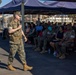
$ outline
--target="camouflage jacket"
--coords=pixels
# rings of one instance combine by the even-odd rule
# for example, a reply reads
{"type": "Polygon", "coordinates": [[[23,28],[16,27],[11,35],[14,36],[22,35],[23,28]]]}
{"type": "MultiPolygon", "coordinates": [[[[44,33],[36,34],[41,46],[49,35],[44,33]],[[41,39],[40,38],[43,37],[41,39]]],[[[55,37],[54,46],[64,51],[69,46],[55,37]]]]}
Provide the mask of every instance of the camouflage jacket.
{"type": "MultiPolygon", "coordinates": [[[[11,34],[9,34],[10,40],[9,42],[13,44],[20,44],[21,41],[20,40],[22,39],[22,35],[21,30],[17,30],[17,31],[11,34]]],[[[12,29],[16,29],[20,24],[20,22],[16,22],[13,20],[9,23],[8,27],[12,27],[12,29]]]]}

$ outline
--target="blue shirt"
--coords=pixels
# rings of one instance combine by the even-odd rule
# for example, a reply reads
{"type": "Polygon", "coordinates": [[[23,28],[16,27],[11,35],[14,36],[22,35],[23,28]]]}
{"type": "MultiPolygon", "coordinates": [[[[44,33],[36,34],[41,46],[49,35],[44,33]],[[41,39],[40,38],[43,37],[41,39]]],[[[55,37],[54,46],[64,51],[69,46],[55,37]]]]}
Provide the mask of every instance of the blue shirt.
{"type": "Polygon", "coordinates": [[[43,30],[43,26],[39,25],[37,26],[36,27],[36,31],[42,31],[43,30]]]}

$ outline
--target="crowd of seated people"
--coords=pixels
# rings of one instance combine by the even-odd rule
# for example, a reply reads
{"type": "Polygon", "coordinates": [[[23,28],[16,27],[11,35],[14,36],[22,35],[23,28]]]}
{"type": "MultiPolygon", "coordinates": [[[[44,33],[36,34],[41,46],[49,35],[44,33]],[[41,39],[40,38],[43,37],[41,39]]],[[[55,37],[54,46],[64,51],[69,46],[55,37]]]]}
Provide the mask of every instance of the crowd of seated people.
{"type": "MultiPolygon", "coordinates": [[[[26,23],[25,26],[26,30],[25,28],[25,33],[28,39],[28,43],[33,44],[34,44],[34,49],[35,51],[39,51],[40,53],[44,53],[48,51],[49,48],[51,48],[53,52],[53,55],[58,58],[61,59],[67,58],[66,57],[66,51],[67,47],[74,46],[75,47],[76,43],[75,38],[76,40],[75,36],[76,38],[76,25],[74,22],[73,27],[71,23],[65,24],[67,23],[62,24],[61,22],[61,24],[55,23],[49,23],[51,22],[46,23],[42,22],[44,23],[38,23],[40,24],[36,25],[33,23],[26,23]]],[[[76,48],[74,49],[75,51],[76,48]]]]}

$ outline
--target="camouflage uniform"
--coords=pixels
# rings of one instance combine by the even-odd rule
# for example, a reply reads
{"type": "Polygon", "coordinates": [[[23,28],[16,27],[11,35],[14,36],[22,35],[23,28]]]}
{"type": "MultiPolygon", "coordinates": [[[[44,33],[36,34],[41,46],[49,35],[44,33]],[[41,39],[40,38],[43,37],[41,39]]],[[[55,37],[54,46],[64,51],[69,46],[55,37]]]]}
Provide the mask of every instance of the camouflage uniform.
{"type": "Polygon", "coordinates": [[[72,31],[68,31],[64,33],[64,37],[65,39],[63,43],[61,45],[61,52],[65,54],[66,52],[66,47],[68,47],[68,46],[73,44],[73,42],[67,42],[68,40],[73,39],[75,38],[75,34],[74,30],[70,30],[72,31]]]}
{"type": "MultiPolygon", "coordinates": [[[[53,31],[46,30],[44,33],[45,36],[42,36],[46,38],[43,39],[43,50],[46,50],[47,48],[47,44],[49,44],[49,42],[53,39],[55,35],[55,31],[51,30],[53,31]]],[[[48,47],[49,47],[49,46],[48,45],[48,47]]]]}
{"type": "MultiPolygon", "coordinates": [[[[16,53],[17,52],[18,52],[20,60],[21,60],[22,64],[26,64],[25,56],[24,47],[23,43],[21,30],[17,30],[17,31],[11,34],[9,34],[10,40],[9,39],[10,47],[10,51],[8,61],[9,66],[11,63],[12,65],[13,59],[14,61],[14,57],[16,53]]],[[[13,20],[12,20],[9,25],[9,29],[11,26],[12,28],[13,29],[17,28],[20,24],[20,22],[16,22],[13,20]]]]}
{"type": "Polygon", "coordinates": [[[72,31],[66,31],[68,32],[64,33],[65,40],[62,44],[62,45],[61,49],[64,54],[65,54],[66,50],[66,46],[67,48],[68,46],[73,44],[73,42],[65,42],[71,39],[74,39],[75,38],[75,34],[74,30],[70,30],[72,31]]]}
{"type": "Polygon", "coordinates": [[[34,43],[36,48],[39,48],[41,44],[40,38],[42,37],[39,36],[34,38],[34,43]]]}

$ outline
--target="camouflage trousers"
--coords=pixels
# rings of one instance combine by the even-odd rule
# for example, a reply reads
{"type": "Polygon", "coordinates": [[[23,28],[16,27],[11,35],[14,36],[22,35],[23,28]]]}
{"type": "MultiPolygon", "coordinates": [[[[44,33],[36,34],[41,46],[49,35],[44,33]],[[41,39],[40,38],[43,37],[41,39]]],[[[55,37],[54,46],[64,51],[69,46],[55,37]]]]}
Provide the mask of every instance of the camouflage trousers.
{"type": "Polygon", "coordinates": [[[9,65],[13,63],[14,58],[17,52],[18,52],[19,57],[22,63],[22,64],[26,64],[25,55],[24,46],[22,41],[21,44],[10,44],[10,51],[8,59],[8,63],[9,65]]]}
{"type": "Polygon", "coordinates": [[[55,42],[56,49],[57,51],[62,53],[63,54],[67,53],[66,52],[66,48],[74,44],[72,43],[74,42],[64,42],[60,45],[59,45],[58,41],[56,44],[55,42]]]}
{"type": "Polygon", "coordinates": [[[34,40],[35,47],[40,47],[40,43],[41,45],[40,41],[40,37],[35,37],[34,40]]]}
{"type": "Polygon", "coordinates": [[[43,45],[43,48],[45,50],[47,48],[47,44],[50,40],[49,38],[44,38],[44,37],[36,37],[36,38],[34,38],[34,44],[35,44],[35,47],[39,47],[39,48],[42,47],[42,45],[43,45]],[[36,43],[37,40],[37,43],[36,43]],[[41,44],[43,44],[41,45],[41,44]]]}
{"type": "Polygon", "coordinates": [[[50,38],[45,38],[41,41],[43,41],[43,50],[46,50],[47,49],[47,45],[50,41],[50,38]]]}

